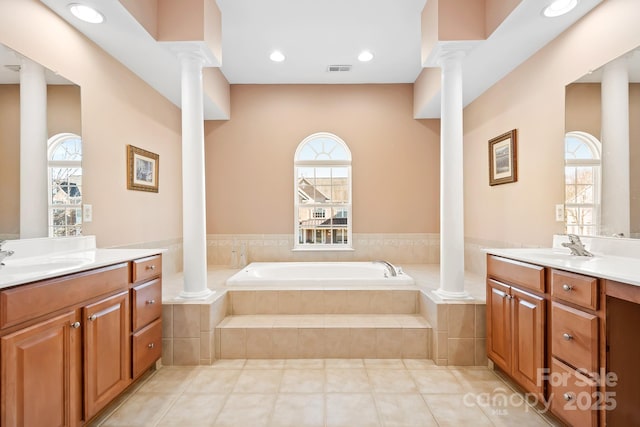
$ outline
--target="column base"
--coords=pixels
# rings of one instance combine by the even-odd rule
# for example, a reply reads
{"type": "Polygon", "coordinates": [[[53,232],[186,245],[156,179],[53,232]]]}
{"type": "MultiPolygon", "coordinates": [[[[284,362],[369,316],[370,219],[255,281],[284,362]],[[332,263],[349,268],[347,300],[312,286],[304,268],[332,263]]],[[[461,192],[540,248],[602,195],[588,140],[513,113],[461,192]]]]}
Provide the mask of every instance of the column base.
{"type": "Polygon", "coordinates": [[[457,301],[466,300],[474,300],[474,298],[469,295],[466,291],[458,292],[453,292],[444,290],[441,288],[438,289],[431,292],[436,295],[439,299],[444,300],[459,300],[457,301]]]}
{"type": "Polygon", "coordinates": [[[196,292],[182,291],[178,297],[176,298],[179,299],[200,300],[204,300],[215,294],[215,291],[213,291],[207,288],[207,289],[200,291],[196,292]]]}

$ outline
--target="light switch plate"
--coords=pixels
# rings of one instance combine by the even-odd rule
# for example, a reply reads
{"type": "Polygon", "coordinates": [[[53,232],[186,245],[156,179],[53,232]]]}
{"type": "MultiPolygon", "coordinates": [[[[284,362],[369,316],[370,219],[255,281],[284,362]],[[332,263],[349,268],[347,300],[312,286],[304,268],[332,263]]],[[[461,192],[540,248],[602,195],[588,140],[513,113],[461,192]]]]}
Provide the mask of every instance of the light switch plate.
{"type": "Polygon", "coordinates": [[[92,220],[92,205],[88,204],[84,204],[83,207],[83,221],[86,222],[91,222],[92,220]]]}
{"type": "Polygon", "coordinates": [[[559,204],[555,205],[555,220],[558,222],[564,222],[565,218],[564,205],[562,204],[559,204]]]}

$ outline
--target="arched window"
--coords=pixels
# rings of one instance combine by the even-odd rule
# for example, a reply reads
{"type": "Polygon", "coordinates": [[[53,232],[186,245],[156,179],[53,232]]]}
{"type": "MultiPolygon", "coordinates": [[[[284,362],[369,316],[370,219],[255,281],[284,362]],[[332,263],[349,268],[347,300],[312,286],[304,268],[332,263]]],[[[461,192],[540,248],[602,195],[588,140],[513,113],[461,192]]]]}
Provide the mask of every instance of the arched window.
{"type": "Polygon", "coordinates": [[[600,224],[601,184],[601,143],[597,138],[585,132],[574,131],[565,134],[565,205],[567,233],[585,235],[596,235],[600,224]]]}
{"type": "Polygon", "coordinates": [[[82,169],[81,165],[82,155],[82,141],[80,136],[69,133],[63,133],[52,136],[48,141],[48,145],[49,217],[49,237],[74,236],[81,235],[82,229],[82,169]]]}
{"type": "Polygon", "coordinates": [[[294,157],[295,183],[295,221],[296,249],[328,249],[351,248],[352,234],[351,185],[351,153],[345,142],[335,135],[323,132],[310,135],[299,144],[294,157]]]}

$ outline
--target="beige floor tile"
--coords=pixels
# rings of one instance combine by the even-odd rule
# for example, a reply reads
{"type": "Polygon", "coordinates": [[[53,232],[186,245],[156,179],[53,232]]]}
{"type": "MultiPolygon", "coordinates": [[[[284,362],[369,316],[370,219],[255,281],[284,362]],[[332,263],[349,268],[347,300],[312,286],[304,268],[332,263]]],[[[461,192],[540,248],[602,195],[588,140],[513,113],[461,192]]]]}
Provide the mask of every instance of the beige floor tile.
{"type": "Polygon", "coordinates": [[[376,393],[374,396],[381,420],[385,427],[436,427],[437,423],[427,406],[423,398],[420,394],[380,394],[376,393]]]}
{"type": "Polygon", "coordinates": [[[222,408],[227,398],[225,395],[205,393],[207,394],[185,394],[179,397],[177,400],[162,418],[158,424],[158,427],[173,427],[177,426],[186,427],[198,427],[213,426],[216,417],[222,408]]]}
{"type": "Polygon", "coordinates": [[[280,386],[279,393],[320,393],[324,392],[325,374],[324,370],[314,369],[310,370],[292,369],[285,369],[280,386]]]}
{"type": "Polygon", "coordinates": [[[286,359],[285,362],[285,369],[324,369],[325,365],[324,359],[286,359]]]}
{"type": "Polygon", "coordinates": [[[186,393],[196,393],[227,394],[232,391],[242,371],[241,370],[221,369],[204,369],[199,371],[193,380],[184,391],[186,393]]]}
{"type": "Polygon", "coordinates": [[[387,393],[417,393],[418,389],[410,374],[405,370],[379,369],[367,369],[368,376],[374,392],[387,393]]]}
{"type": "Polygon", "coordinates": [[[231,394],[218,416],[214,425],[216,427],[238,427],[242,426],[253,427],[266,427],[273,409],[276,397],[276,394],[231,394]]]}
{"type": "Polygon", "coordinates": [[[457,427],[464,426],[485,427],[483,426],[491,427],[492,423],[482,410],[469,399],[465,399],[463,394],[437,395],[439,394],[427,394],[422,395],[440,427],[457,427]]]}
{"type": "Polygon", "coordinates": [[[448,394],[451,393],[464,393],[469,390],[464,388],[462,384],[458,381],[454,374],[448,370],[442,369],[432,369],[430,370],[413,370],[409,371],[418,386],[420,393],[448,394]]]}
{"type": "Polygon", "coordinates": [[[537,411],[528,405],[521,396],[510,391],[502,393],[497,392],[492,395],[497,397],[486,401],[480,400],[478,405],[496,427],[509,427],[515,425],[519,427],[549,427],[550,424],[542,417],[538,415],[537,411]]]}
{"type": "Polygon", "coordinates": [[[141,386],[139,391],[144,392],[179,393],[181,393],[189,384],[194,378],[198,371],[198,367],[163,367],[158,370],[146,381],[141,386]]]}
{"type": "Polygon", "coordinates": [[[347,392],[351,393],[356,392],[371,392],[371,386],[367,372],[365,369],[350,369],[328,368],[325,370],[326,376],[326,392],[347,392]]]}
{"type": "Polygon", "coordinates": [[[248,359],[253,359],[258,358],[267,359],[272,357],[272,350],[271,329],[258,328],[254,329],[246,329],[246,354],[248,359]]]}
{"type": "Polygon", "coordinates": [[[283,369],[285,363],[284,359],[250,359],[245,362],[244,369],[283,369]]]}
{"type": "Polygon", "coordinates": [[[233,390],[233,393],[275,393],[278,391],[283,375],[283,370],[255,369],[245,369],[241,373],[233,390]]]}
{"type": "Polygon", "coordinates": [[[269,425],[271,427],[324,427],[324,394],[284,394],[280,393],[276,401],[275,406],[269,425]]]}
{"type": "Polygon", "coordinates": [[[381,427],[376,408],[372,395],[368,393],[357,394],[353,393],[342,393],[338,394],[330,393],[326,395],[326,427],[381,427]]]}
{"type": "Polygon", "coordinates": [[[366,368],[379,369],[404,369],[405,367],[401,359],[365,359],[364,361],[366,368]]]}
{"type": "Polygon", "coordinates": [[[210,368],[221,369],[241,369],[244,367],[246,360],[244,359],[222,359],[214,361],[210,368]]]}
{"type": "Polygon", "coordinates": [[[430,359],[403,359],[404,366],[408,369],[431,369],[438,368],[434,361],[430,359]]]}
{"type": "Polygon", "coordinates": [[[348,358],[350,354],[350,328],[332,328],[330,329],[325,329],[325,357],[332,358],[348,358]]]}
{"type": "Polygon", "coordinates": [[[325,359],[325,366],[327,369],[334,368],[342,368],[340,369],[354,368],[356,369],[365,367],[364,363],[362,359],[325,359]]]}
{"type": "Polygon", "coordinates": [[[151,426],[155,425],[178,397],[176,394],[162,393],[148,393],[138,392],[132,396],[109,417],[101,426],[109,427],[114,426],[125,426],[129,427],[146,426],[151,426]]]}
{"type": "Polygon", "coordinates": [[[487,368],[470,368],[468,369],[462,368],[449,369],[452,373],[465,388],[468,388],[478,392],[491,392],[502,389],[510,390],[509,388],[495,373],[487,368]]]}

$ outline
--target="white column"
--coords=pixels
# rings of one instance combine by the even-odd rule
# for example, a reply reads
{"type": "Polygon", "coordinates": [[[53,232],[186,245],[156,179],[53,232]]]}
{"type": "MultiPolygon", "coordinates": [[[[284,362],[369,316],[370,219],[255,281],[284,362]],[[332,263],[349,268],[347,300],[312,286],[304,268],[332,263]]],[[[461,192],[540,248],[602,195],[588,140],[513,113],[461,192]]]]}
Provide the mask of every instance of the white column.
{"type": "Polygon", "coordinates": [[[630,229],[629,133],[629,79],[626,57],[621,57],[606,65],[603,69],[601,89],[602,107],[602,126],[601,130],[602,152],[602,233],[609,236],[614,234],[623,233],[625,237],[629,237],[630,229]]]}
{"type": "Polygon", "coordinates": [[[466,299],[470,297],[464,289],[464,220],[463,197],[463,107],[462,84],[462,60],[465,52],[457,51],[445,53],[440,60],[442,85],[441,94],[441,133],[440,194],[440,284],[439,289],[435,291],[442,299],[466,299]]]}
{"type": "Polygon", "coordinates": [[[198,53],[183,52],[179,54],[182,71],[181,79],[182,97],[182,169],[183,203],[183,243],[184,265],[184,286],[180,297],[185,298],[205,298],[213,292],[207,288],[206,220],[205,187],[203,94],[202,72],[204,60],[198,53]]]}
{"type": "Polygon", "coordinates": [[[20,72],[20,238],[48,237],[48,230],[47,135],[47,86],[45,76],[45,68],[41,65],[23,57],[20,72]]]}

